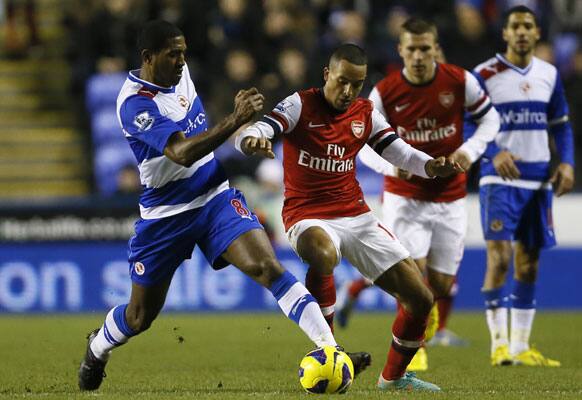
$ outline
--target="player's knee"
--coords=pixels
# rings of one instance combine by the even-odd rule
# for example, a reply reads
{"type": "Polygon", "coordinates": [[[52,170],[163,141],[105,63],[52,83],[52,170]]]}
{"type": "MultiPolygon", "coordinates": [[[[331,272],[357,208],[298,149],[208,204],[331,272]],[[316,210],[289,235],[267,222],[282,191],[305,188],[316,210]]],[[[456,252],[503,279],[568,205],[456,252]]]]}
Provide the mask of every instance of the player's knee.
{"type": "Polygon", "coordinates": [[[489,247],[487,254],[487,260],[488,268],[493,272],[500,275],[505,275],[508,271],[511,259],[511,248],[506,248],[506,246],[501,245],[499,246],[489,247]]]}
{"type": "Polygon", "coordinates": [[[267,287],[281,275],[284,271],[284,270],[278,261],[274,258],[269,257],[261,260],[255,261],[253,262],[244,269],[250,277],[264,286],[267,287]]]}
{"type": "Polygon", "coordinates": [[[334,268],[337,263],[337,253],[335,247],[331,246],[321,246],[321,247],[312,249],[309,253],[304,259],[309,265],[309,267],[315,269],[318,273],[323,274],[332,274],[334,268]]]}

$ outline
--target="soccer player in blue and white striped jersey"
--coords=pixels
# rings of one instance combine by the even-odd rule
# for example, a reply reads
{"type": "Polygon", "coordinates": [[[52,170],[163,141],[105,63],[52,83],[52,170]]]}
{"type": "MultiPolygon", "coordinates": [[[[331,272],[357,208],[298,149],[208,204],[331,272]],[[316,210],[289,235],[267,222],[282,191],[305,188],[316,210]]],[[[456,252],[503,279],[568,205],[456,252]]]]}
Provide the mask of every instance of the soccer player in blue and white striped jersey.
{"type": "MultiPolygon", "coordinates": [[[[163,21],[153,21],[146,24],[139,37],[138,44],[142,59],[141,69],[130,72],[117,100],[118,117],[124,133],[137,159],[143,191],[139,203],[141,216],[135,227],[136,232],[129,242],[129,267],[133,286],[129,303],[116,306],[108,313],[102,326],[90,334],[85,356],[79,370],[79,386],[81,390],[96,390],[102,382],[105,365],[112,350],[125,343],[132,337],[148,329],[162,308],[173,274],[181,263],[190,257],[195,246],[199,247],[213,268],[219,269],[232,264],[272,292],[283,312],[298,325],[317,346],[337,345],[315,299],[293,275],[285,271],[276,259],[268,238],[257,218],[249,209],[242,194],[230,186],[224,172],[212,152],[263,107],[263,97],[255,88],[239,91],[234,100],[234,112],[212,128],[208,127],[205,112],[185,64],[186,43],[182,32],[170,23],[163,21]]],[[[370,364],[370,356],[366,353],[349,353],[357,373],[370,364]]],[[[271,145],[265,140],[262,147],[271,145]]]]}
{"type": "Polygon", "coordinates": [[[479,65],[475,72],[499,113],[501,121],[500,131],[495,141],[489,144],[481,162],[480,195],[482,225],[487,245],[487,270],[482,291],[485,299],[487,321],[491,335],[491,364],[498,365],[560,366],[559,362],[548,358],[528,345],[535,313],[535,291],[540,249],[556,245],[552,222],[552,183],[558,196],[571,191],[574,181],[573,133],[568,120],[568,108],[558,71],[554,66],[534,56],[535,46],[541,35],[534,13],[524,5],[510,8],[505,14],[503,36],[507,44],[506,51],[479,65]],[[508,300],[504,287],[512,253],[514,257],[514,280],[508,300]],[[560,161],[554,173],[550,171],[550,137],[554,138],[560,161]],[[511,311],[511,334],[508,333],[508,306],[511,311]],[[516,242],[513,252],[512,241],[516,242]]]}

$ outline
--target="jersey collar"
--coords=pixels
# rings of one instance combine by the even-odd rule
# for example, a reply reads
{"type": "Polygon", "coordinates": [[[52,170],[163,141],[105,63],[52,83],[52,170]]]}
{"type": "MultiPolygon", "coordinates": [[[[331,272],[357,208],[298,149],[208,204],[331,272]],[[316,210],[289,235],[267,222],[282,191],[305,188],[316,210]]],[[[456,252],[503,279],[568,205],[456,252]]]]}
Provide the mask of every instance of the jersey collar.
{"type": "Polygon", "coordinates": [[[175,93],[175,86],[168,87],[164,87],[156,85],[152,83],[139,78],[140,73],[140,69],[136,69],[129,72],[128,78],[132,81],[140,84],[149,89],[155,90],[159,92],[166,93],[175,93]]]}
{"type": "Polygon", "coordinates": [[[496,53],[496,58],[502,63],[508,67],[514,70],[522,75],[526,75],[531,69],[533,64],[534,58],[533,56],[532,59],[528,66],[524,68],[519,68],[521,67],[516,66],[507,60],[501,53],[496,53]]]}

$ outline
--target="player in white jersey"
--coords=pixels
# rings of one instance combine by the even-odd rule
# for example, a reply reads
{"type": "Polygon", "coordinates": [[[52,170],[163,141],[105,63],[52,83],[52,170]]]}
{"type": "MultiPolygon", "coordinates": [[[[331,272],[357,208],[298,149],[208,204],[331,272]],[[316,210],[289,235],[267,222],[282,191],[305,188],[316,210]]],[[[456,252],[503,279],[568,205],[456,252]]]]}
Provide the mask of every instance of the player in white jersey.
{"type": "Polygon", "coordinates": [[[487,323],[491,334],[491,365],[561,366],[559,362],[545,357],[537,350],[529,347],[529,339],[535,313],[535,291],[540,249],[555,245],[551,213],[552,183],[558,196],[571,191],[574,181],[573,133],[568,120],[568,110],[562,85],[558,72],[554,66],[533,56],[540,33],[535,14],[525,6],[517,6],[507,11],[504,18],[503,37],[507,44],[506,51],[478,66],[474,71],[500,114],[501,123],[500,132],[495,141],[488,146],[481,163],[480,194],[482,227],[487,244],[487,269],[482,290],[485,299],[487,323]],[[550,171],[549,133],[555,140],[560,160],[555,172],[550,171]],[[504,288],[512,254],[514,258],[514,277],[509,304],[504,288]],[[511,335],[508,334],[508,305],[511,309],[511,335]],[[512,250],[512,240],[516,244],[512,250]]]}
{"type": "MultiPolygon", "coordinates": [[[[102,327],[90,333],[85,355],[78,372],[80,390],[96,390],[103,380],[105,366],[113,349],[125,343],[132,337],[148,329],[162,308],[174,273],[181,263],[190,257],[195,246],[199,247],[213,268],[220,269],[232,264],[271,292],[284,313],[300,327],[317,346],[337,345],[315,299],[297,279],[281,266],[257,217],[249,210],[241,193],[230,187],[220,165],[212,152],[263,107],[263,97],[256,89],[242,90],[235,97],[234,112],[208,130],[204,111],[188,72],[185,61],[186,44],[182,32],[170,23],[163,21],[152,21],[146,24],[139,37],[138,44],[142,59],[141,69],[130,72],[118,98],[118,116],[124,133],[138,161],[143,192],[140,198],[141,219],[135,225],[136,234],[129,241],[129,265],[132,287],[129,303],[114,307],[107,315],[102,327]]],[[[366,353],[348,353],[357,373],[370,364],[370,356],[366,353]]]]}

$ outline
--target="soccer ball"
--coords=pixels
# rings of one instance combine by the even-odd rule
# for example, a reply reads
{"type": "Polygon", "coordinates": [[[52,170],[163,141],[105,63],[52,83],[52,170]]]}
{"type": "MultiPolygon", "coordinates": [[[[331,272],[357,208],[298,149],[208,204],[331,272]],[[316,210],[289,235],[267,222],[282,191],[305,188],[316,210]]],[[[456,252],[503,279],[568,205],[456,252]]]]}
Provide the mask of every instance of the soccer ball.
{"type": "Polygon", "coordinates": [[[354,376],[354,369],[352,361],[346,353],[332,346],[325,346],[309,352],[302,360],[299,369],[299,377],[301,386],[308,392],[319,394],[345,393],[352,384],[354,376]]]}

